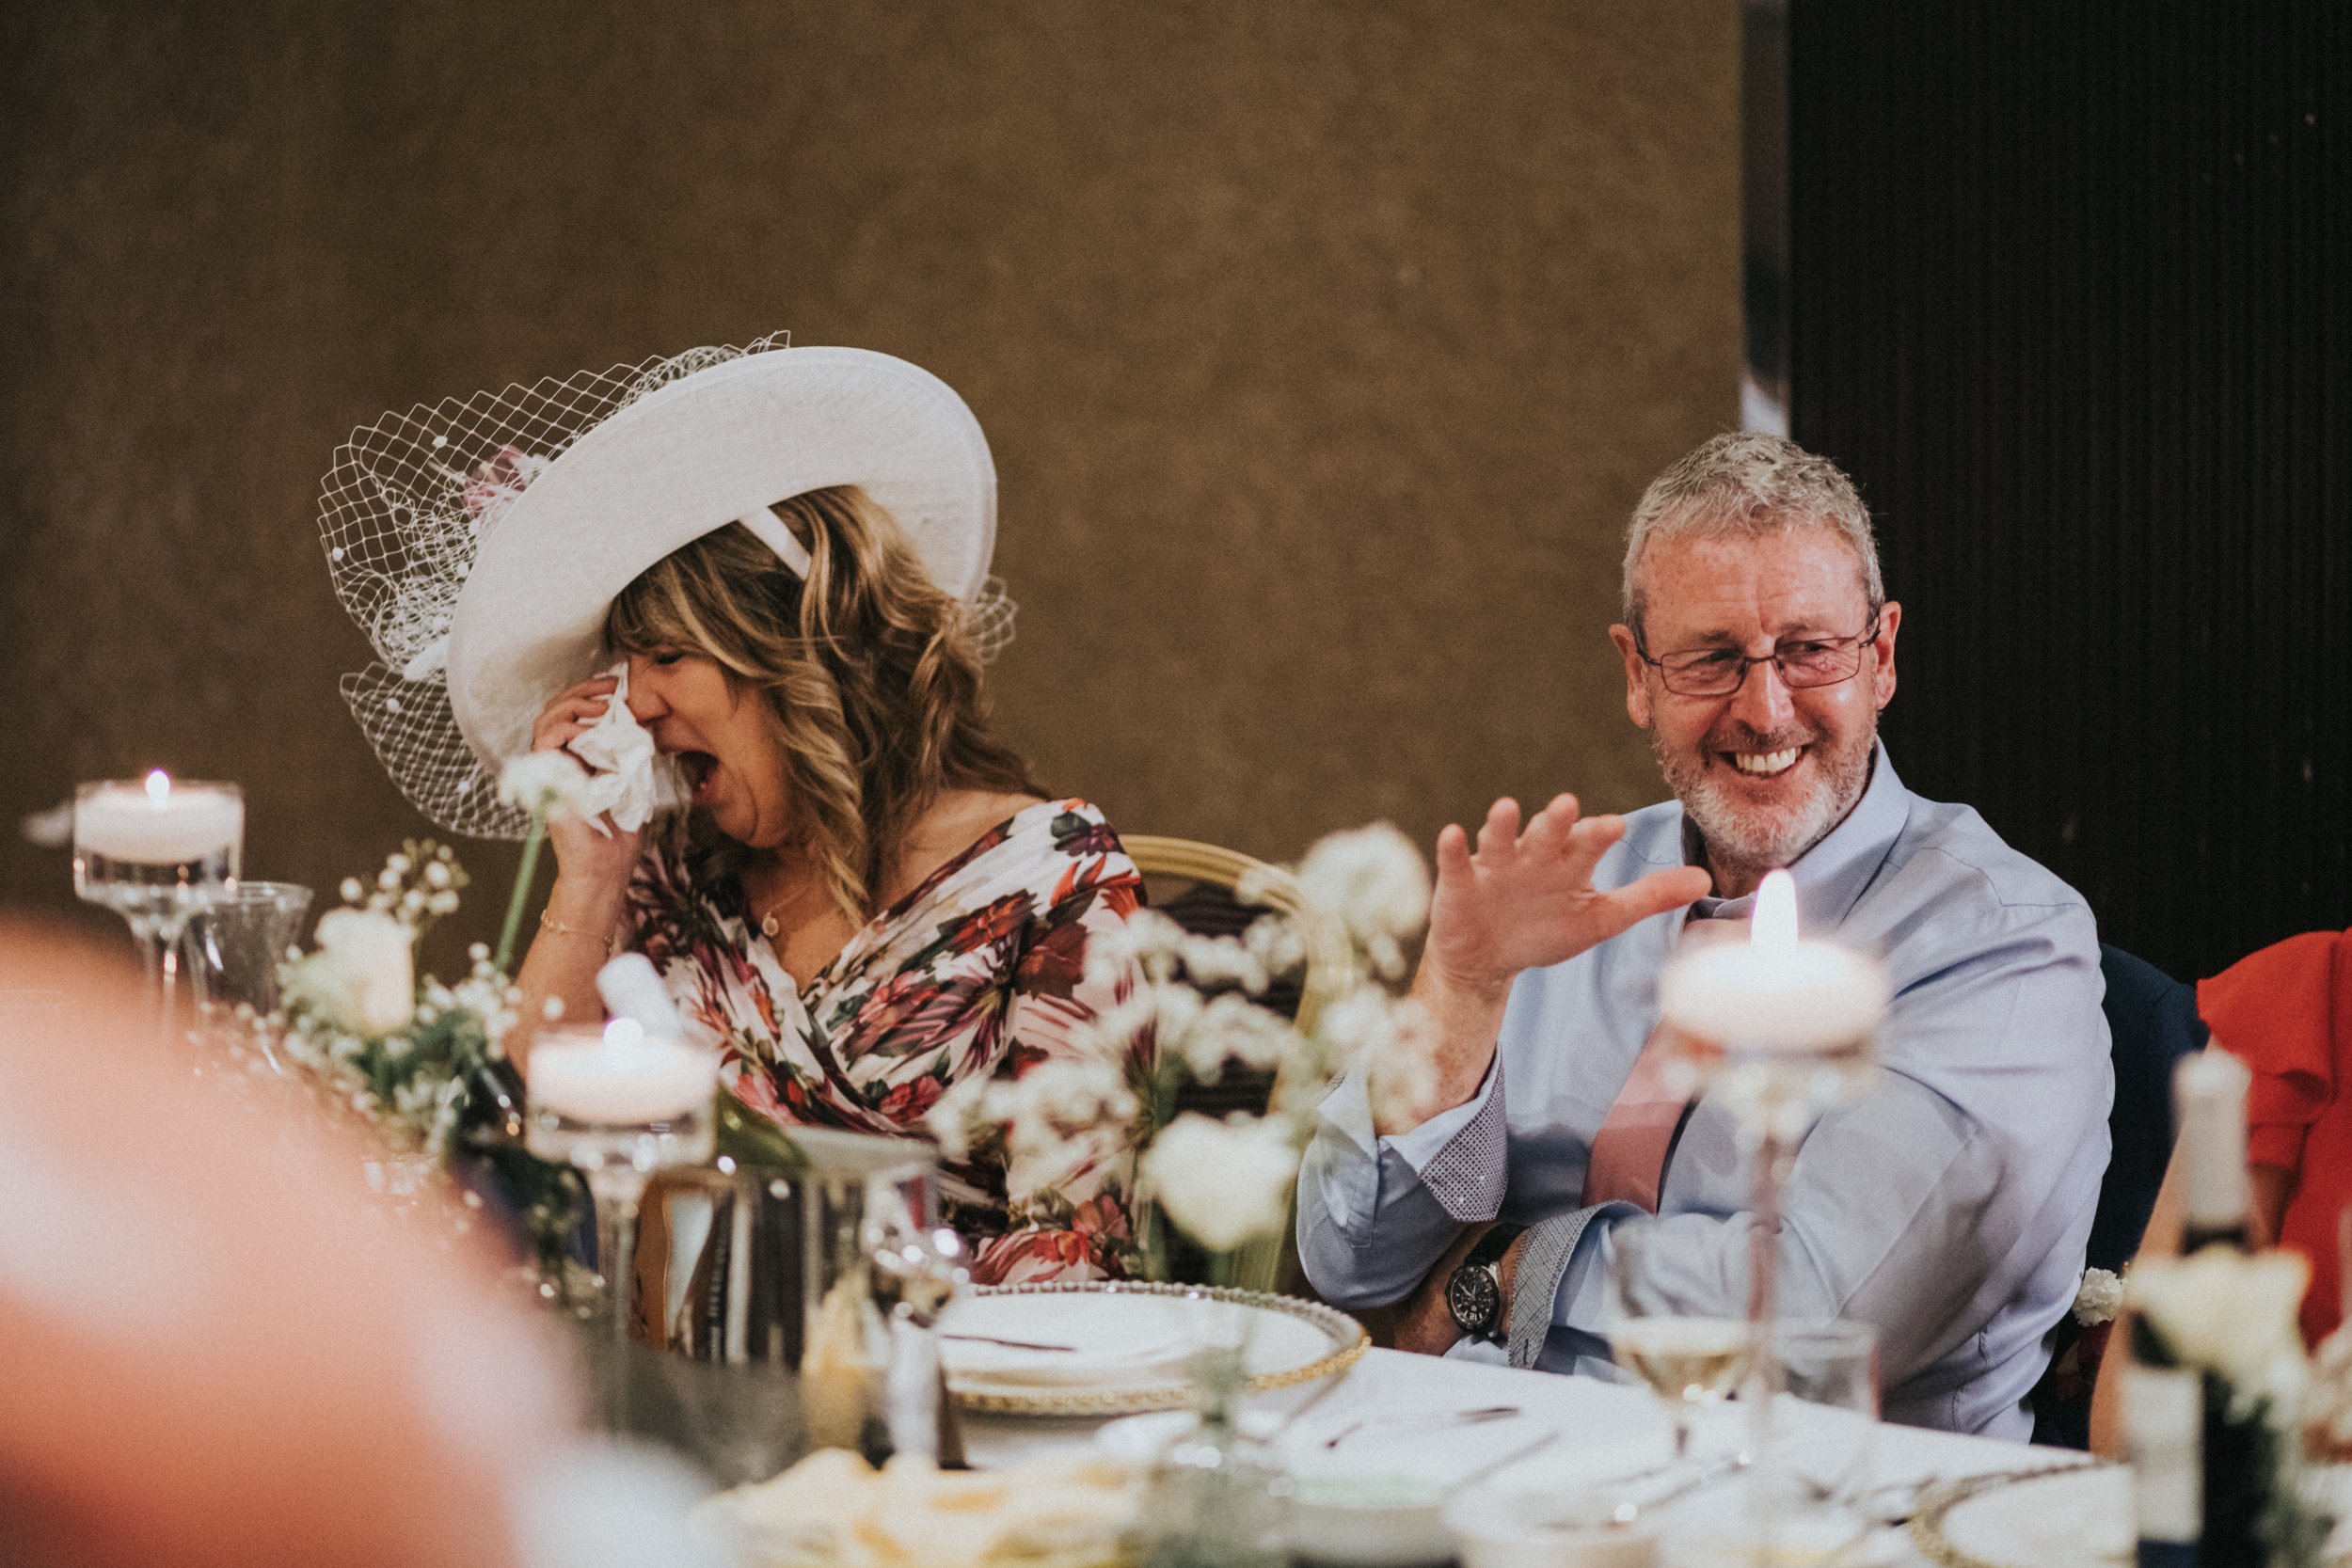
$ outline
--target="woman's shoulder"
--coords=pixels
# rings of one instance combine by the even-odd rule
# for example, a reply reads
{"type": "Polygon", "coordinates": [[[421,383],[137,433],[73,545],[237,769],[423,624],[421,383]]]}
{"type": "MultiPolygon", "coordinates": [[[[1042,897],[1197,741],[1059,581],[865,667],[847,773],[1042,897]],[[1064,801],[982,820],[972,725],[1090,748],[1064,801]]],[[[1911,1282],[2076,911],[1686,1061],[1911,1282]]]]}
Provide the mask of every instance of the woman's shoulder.
{"type": "Polygon", "coordinates": [[[936,823],[941,836],[963,840],[963,847],[940,863],[922,882],[925,888],[987,883],[1008,893],[1016,885],[1045,892],[1109,881],[1139,880],[1139,875],[1099,806],[1076,797],[991,796],[970,791],[962,800],[942,800],[949,812],[939,812],[924,824],[927,832],[936,823]]]}
{"type": "Polygon", "coordinates": [[[1066,797],[1048,800],[1032,799],[1000,824],[1001,841],[1030,843],[1061,859],[1115,856],[1123,867],[1133,869],[1119,836],[1100,807],[1081,798],[1066,797]]]}

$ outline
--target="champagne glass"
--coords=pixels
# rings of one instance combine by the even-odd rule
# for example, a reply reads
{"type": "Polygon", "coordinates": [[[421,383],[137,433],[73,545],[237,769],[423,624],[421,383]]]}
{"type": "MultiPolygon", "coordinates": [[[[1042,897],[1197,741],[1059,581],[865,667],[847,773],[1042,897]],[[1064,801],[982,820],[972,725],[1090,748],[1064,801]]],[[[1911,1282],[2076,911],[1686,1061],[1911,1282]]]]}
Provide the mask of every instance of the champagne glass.
{"type": "Polygon", "coordinates": [[[1674,1424],[1674,1460],[1689,1458],[1692,1427],[1699,1411],[1724,1398],[1740,1381],[1750,1364],[1753,1338],[1749,1323],[1742,1318],[1684,1314],[1654,1285],[1648,1258],[1657,1245],[1659,1221],[1635,1219],[1613,1227],[1606,1239],[1609,1319],[1607,1336],[1613,1359],[1649,1386],[1663,1402],[1674,1424]]]}
{"type": "Polygon", "coordinates": [[[613,1356],[606,1413],[611,1430],[626,1431],[628,1354],[634,1290],[631,1254],[639,1206],[653,1173],[667,1166],[702,1164],[714,1153],[717,1055],[672,1039],[649,1036],[632,1020],[616,1019],[600,1029],[570,1028],[543,1035],[530,1052],[526,1069],[530,1108],[525,1147],[538,1159],[569,1164],[583,1173],[595,1210],[600,1287],[596,1313],[613,1356]]]}
{"type": "Polygon", "coordinates": [[[241,854],[245,810],[241,789],[232,784],[175,781],[159,768],[141,780],[85,783],[77,791],[73,818],[73,875],[77,896],[115,911],[124,917],[139,947],[159,1027],[168,1030],[178,1006],[182,940],[192,917],[217,902],[235,880],[241,854]]]}

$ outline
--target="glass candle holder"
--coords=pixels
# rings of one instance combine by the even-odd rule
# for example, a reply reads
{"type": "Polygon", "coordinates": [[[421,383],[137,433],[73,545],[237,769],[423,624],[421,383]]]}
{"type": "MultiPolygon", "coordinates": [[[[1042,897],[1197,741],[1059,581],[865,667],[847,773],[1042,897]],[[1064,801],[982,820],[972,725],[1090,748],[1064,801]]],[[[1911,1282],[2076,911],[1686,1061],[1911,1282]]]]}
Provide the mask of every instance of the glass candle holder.
{"type": "Polygon", "coordinates": [[[1707,942],[1676,958],[1660,980],[1662,1019],[1682,1042],[1678,1071],[1687,1093],[1704,1090],[1734,1115],[1750,1159],[1752,1231],[1748,1312],[1751,1348],[1742,1397],[1749,1402],[1749,1460],[1760,1459],[1771,1441],[1770,1402],[1781,1385],[1773,1341],[1781,1205],[1804,1134],[1827,1109],[1867,1087],[1875,1065],[1874,1038],[1892,994],[1885,970],[1868,958],[1831,943],[1799,940],[1796,886],[1787,871],[1772,871],[1757,889],[1748,942],[1707,942]]]}
{"type": "Polygon", "coordinates": [[[159,768],[140,780],[85,783],[77,791],[73,816],[73,875],[77,896],[115,911],[125,919],[140,950],[151,1000],[160,1027],[167,1032],[179,1009],[182,940],[192,918],[219,901],[235,881],[240,863],[245,813],[242,792],[234,784],[177,781],[159,768]]]}
{"type": "MultiPolygon", "coordinates": [[[[542,1160],[568,1164],[582,1172],[594,1204],[600,1283],[594,1313],[615,1353],[615,1369],[626,1369],[630,1323],[632,1248],[639,1205],[652,1174],[665,1167],[703,1164],[714,1153],[717,1056],[673,1039],[649,1037],[630,1020],[616,1020],[600,1030],[568,1029],[543,1036],[529,1053],[526,1148],[542,1160]]],[[[615,1376],[607,1402],[608,1425],[626,1430],[626,1376],[615,1376]]]]}

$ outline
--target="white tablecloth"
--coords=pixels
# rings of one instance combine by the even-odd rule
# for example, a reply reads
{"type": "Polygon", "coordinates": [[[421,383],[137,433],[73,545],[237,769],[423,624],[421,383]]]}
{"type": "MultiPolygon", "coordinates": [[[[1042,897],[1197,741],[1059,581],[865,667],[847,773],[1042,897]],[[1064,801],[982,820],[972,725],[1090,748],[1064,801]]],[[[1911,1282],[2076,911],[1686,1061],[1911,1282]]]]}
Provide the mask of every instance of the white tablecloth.
{"type": "MultiPolygon", "coordinates": [[[[1556,1427],[1562,1436],[1550,1447],[1489,1477],[1489,1484],[1539,1488],[1627,1474],[1663,1462],[1670,1454],[1671,1424],[1661,1402],[1643,1388],[1374,1349],[1344,1382],[1299,1419],[1286,1445],[1296,1449],[1367,1415],[1511,1405],[1521,1411],[1519,1418],[1433,1432],[1406,1429],[1349,1438],[1348,1451],[1383,1469],[1453,1480],[1556,1427]]],[[[1947,1479],[2078,1461],[2080,1454],[1880,1423],[1867,1433],[1873,1484],[1947,1479]]],[[[969,1461],[982,1469],[1089,1446],[1100,1421],[967,1417],[963,1425],[969,1461]]],[[[1801,1419],[1793,1431],[1798,1452],[1811,1440],[1826,1456],[1852,1440],[1851,1418],[1822,1411],[1816,1425],[1801,1419]]],[[[1698,1452],[1724,1452],[1737,1446],[1736,1407],[1708,1412],[1698,1433],[1698,1452]]],[[[1251,1407],[1283,1411],[1297,1407],[1315,1391],[1312,1387],[1281,1391],[1254,1400],[1251,1407]]],[[[1921,1563],[1905,1543],[1895,1548],[1894,1562],[1921,1563]]]]}

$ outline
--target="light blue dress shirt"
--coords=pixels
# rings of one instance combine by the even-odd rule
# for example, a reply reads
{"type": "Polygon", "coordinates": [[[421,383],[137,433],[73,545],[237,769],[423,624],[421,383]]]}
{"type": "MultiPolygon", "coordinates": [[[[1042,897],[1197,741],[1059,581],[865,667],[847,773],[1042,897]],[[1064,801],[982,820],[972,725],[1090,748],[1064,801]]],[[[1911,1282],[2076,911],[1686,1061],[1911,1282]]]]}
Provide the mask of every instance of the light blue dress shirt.
{"type": "MultiPolygon", "coordinates": [[[[1846,819],[1793,866],[1804,930],[1881,957],[1896,988],[1867,1091],[1826,1115],[1801,1147],[1787,1194],[1777,1259],[1780,1314],[1788,1320],[1859,1319],[1878,1328],[1887,1419],[2018,1440],[2031,1435],[2027,1396],[2048,1361],[2047,1335],[2073,1306],[2109,1145],[2106,1120],[2113,1094],[2096,928],[2084,899],[2046,869],[2007,847],[1971,808],[1924,800],[1901,786],[1882,746],[1866,793],[1846,819]]],[[[1318,1292],[1341,1307],[1387,1305],[1413,1290],[1465,1223],[1499,1217],[1545,1227],[1561,1248],[1550,1324],[1533,1318],[1522,1358],[1551,1370],[1605,1370],[1605,1287],[1612,1231],[1629,1222],[1657,1227],[1641,1288],[1673,1309],[1693,1315],[1745,1316],[1749,1176],[1730,1114],[1706,1099],[1692,1110],[1669,1159],[1654,1222],[1629,1204],[1579,1208],[1592,1141],[1659,1019],[1657,981],[1686,917],[1679,911],[1651,919],[1568,962],[1520,975],[1509,999],[1493,1068],[1472,1100],[1396,1138],[1376,1138],[1360,1069],[1329,1095],[1302,1169],[1296,1234],[1303,1263],[1318,1292]]],[[[1689,860],[1680,804],[1671,800],[1629,815],[1626,838],[1600,862],[1595,884],[1613,888],[1689,860]]],[[[1692,917],[1744,917],[1750,901],[1708,898],[1692,917]]]]}

